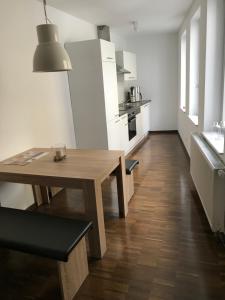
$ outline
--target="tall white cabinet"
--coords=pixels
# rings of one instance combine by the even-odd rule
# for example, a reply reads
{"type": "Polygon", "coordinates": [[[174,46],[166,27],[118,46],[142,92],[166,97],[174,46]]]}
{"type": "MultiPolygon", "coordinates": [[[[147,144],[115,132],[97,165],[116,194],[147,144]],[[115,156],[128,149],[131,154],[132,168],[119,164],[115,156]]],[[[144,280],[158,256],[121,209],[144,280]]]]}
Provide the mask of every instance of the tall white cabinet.
{"type": "Polygon", "coordinates": [[[115,47],[113,43],[102,40],[92,40],[88,41],[84,41],[65,44],[74,69],[68,73],[71,97],[71,102],[72,108],[76,142],[78,148],[109,149],[121,149],[118,136],[120,120],[119,115],[118,100],[117,77],[115,54],[115,47]]]}

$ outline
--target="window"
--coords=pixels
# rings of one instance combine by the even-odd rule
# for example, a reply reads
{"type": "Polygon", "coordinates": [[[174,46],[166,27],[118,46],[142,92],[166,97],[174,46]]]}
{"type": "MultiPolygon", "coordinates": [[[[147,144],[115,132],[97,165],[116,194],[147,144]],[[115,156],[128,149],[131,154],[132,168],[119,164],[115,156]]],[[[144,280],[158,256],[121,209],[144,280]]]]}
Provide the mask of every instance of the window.
{"type": "Polygon", "coordinates": [[[186,48],[187,44],[186,39],[186,31],[182,34],[181,38],[181,42],[180,47],[181,51],[180,56],[181,54],[181,68],[180,73],[181,71],[180,86],[180,108],[184,111],[186,111],[186,72],[187,62],[186,60],[187,56],[187,52],[186,48]]]}
{"type": "Polygon", "coordinates": [[[224,78],[225,70],[225,60],[224,54],[225,46],[225,30],[224,26],[225,22],[225,3],[222,1],[213,1],[208,3],[207,12],[207,30],[206,49],[205,74],[205,89],[204,108],[204,112],[203,135],[212,148],[219,154],[224,154],[224,143],[225,111],[225,76],[224,78]]]}
{"type": "Polygon", "coordinates": [[[190,32],[190,85],[189,96],[190,94],[189,103],[189,116],[196,126],[197,124],[198,126],[199,103],[199,81],[200,51],[200,9],[199,9],[194,16],[191,21],[190,32]]]}

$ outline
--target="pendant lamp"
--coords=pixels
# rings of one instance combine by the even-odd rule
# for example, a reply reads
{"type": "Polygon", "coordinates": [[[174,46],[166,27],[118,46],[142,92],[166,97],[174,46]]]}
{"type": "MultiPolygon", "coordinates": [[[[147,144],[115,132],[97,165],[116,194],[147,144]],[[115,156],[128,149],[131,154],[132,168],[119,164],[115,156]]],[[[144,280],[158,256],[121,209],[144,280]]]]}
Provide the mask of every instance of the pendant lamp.
{"type": "Polygon", "coordinates": [[[72,69],[70,58],[65,49],[59,42],[58,35],[58,29],[56,25],[51,23],[48,23],[49,21],[46,10],[46,0],[43,0],[44,11],[45,15],[46,24],[42,24],[37,26],[37,34],[39,43],[36,49],[33,60],[33,72],[49,72],[68,71],[72,69]]]}

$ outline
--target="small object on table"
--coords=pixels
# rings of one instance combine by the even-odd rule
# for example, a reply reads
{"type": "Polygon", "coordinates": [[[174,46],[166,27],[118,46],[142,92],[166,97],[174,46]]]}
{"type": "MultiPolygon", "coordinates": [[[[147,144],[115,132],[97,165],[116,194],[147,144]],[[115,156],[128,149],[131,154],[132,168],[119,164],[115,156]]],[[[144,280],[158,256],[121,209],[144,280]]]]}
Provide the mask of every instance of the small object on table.
{"type": "Polygon", "coordinates": [[[54,151],[54,161],[56,162],[61,161],[66,158],[66,145],[62,144],[58,144],[53,147],[54,151]]]}

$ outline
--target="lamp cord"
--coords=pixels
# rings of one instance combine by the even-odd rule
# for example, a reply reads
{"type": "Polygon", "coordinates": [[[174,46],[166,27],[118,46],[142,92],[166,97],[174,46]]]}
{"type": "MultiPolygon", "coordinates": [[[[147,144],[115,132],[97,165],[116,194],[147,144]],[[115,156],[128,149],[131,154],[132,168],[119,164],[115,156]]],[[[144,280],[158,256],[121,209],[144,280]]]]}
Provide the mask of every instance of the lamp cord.
{"type": "Polygon", "coordinates": [[[49,23],[47,22],[52,23],[50,19],[49,19],[47,15],[47,11],[46,7],[47,3],[46,0],[43,0],[44,11],[46,24],[47,24],[49,23]]]}

